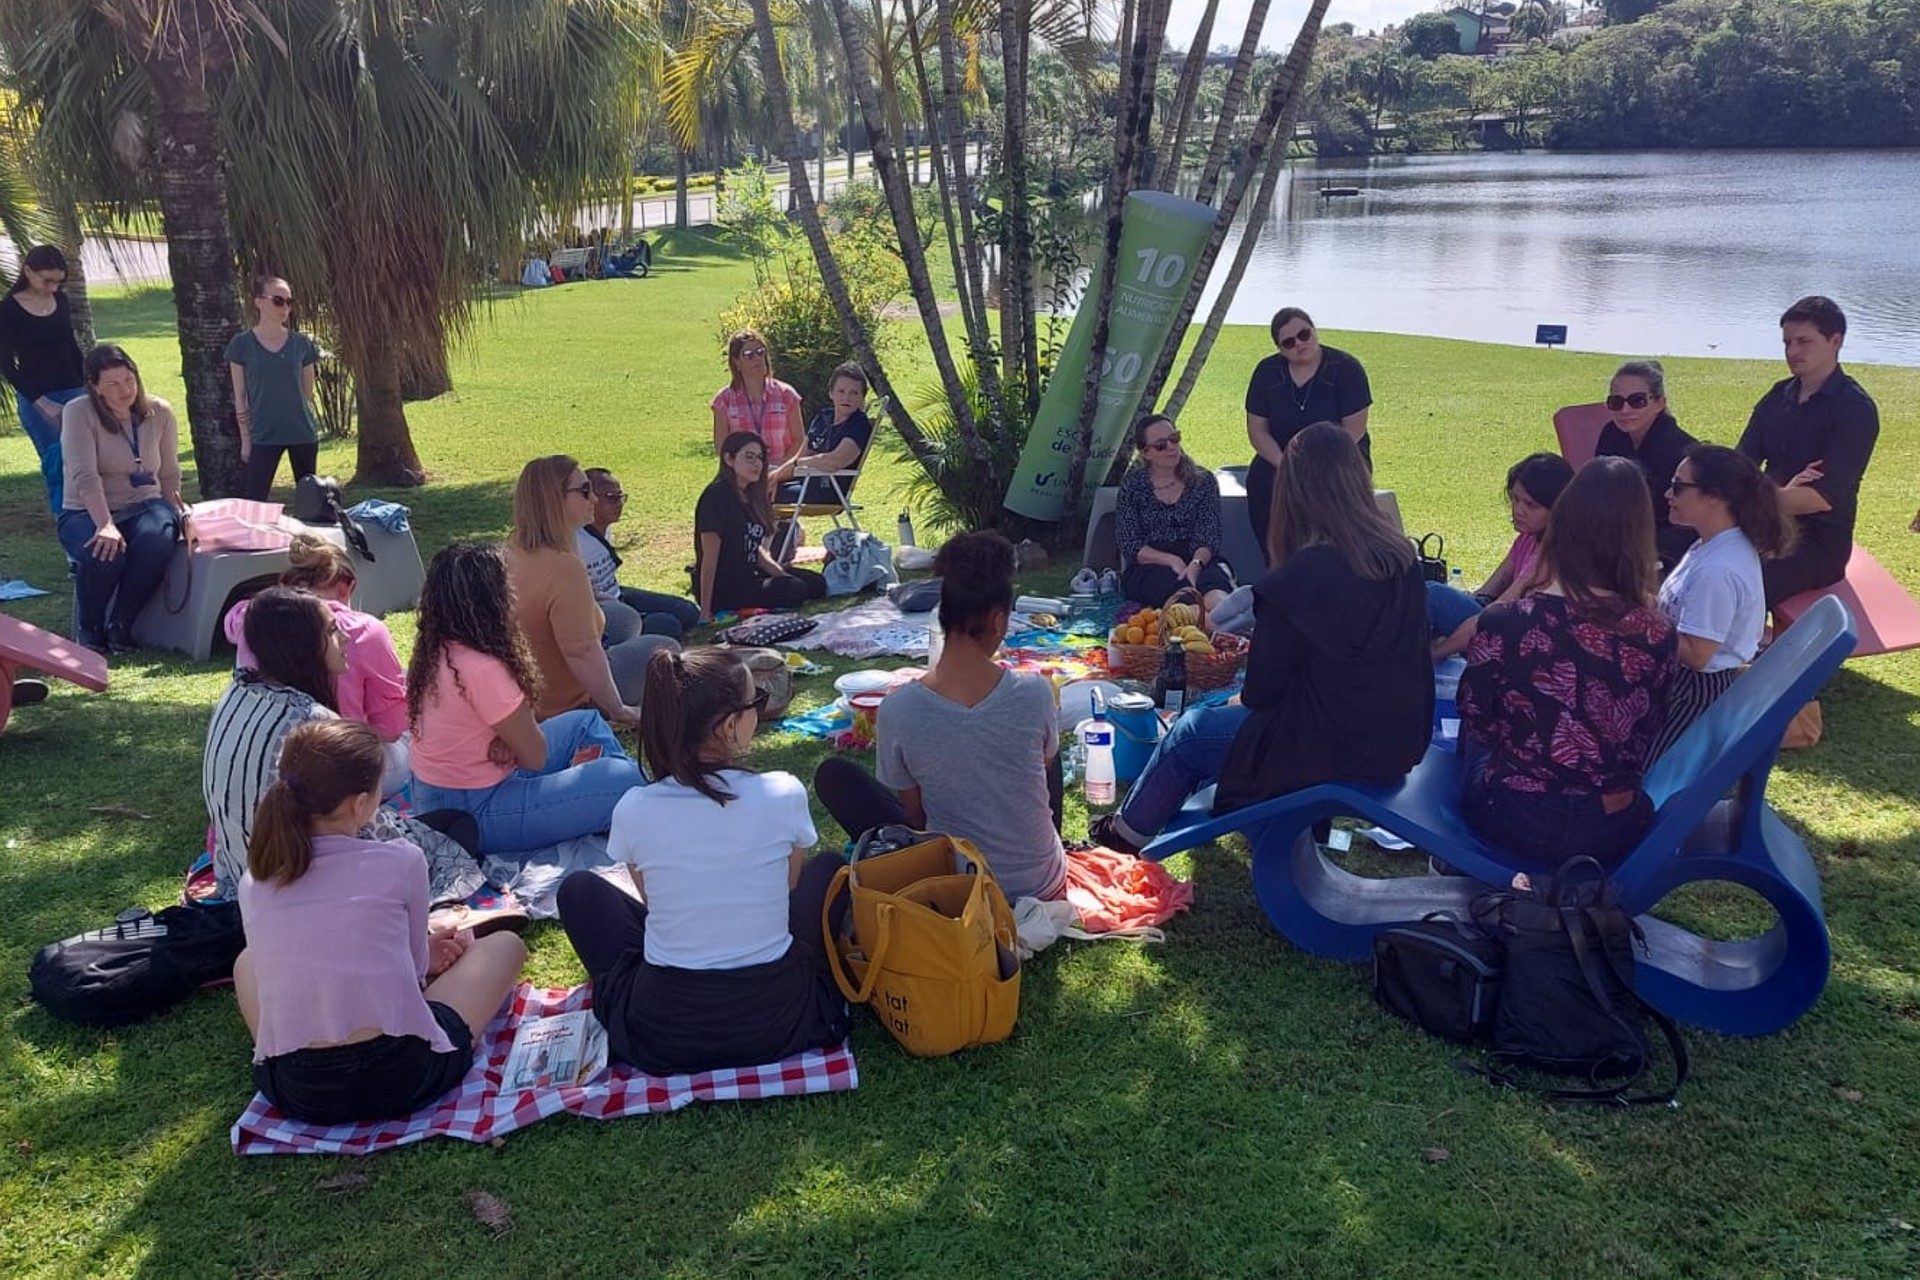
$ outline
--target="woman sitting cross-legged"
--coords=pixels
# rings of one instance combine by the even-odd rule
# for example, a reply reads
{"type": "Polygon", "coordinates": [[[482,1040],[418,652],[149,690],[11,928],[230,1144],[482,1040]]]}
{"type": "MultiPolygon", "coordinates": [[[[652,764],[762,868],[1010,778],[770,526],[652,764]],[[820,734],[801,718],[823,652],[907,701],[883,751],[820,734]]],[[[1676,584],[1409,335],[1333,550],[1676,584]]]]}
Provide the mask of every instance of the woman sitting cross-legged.
{"type": "Polygon", "coordinates": [[[757,774],[741,766],[766,700],[739,656],[725,649],[656,654],[649,664],[642,742],[653,783],[631,791],[615,810],[608,852],[628,865],[641,902],[593,872],[575,872],[558,890],[559,918],[594,987],[594,1013],[607,1028],[611,1057],[657,1074],[757,1065],[844,1040],[850,1016],[829,967],[821,908],[841,861],[834,854],[806,857],[817,838],[804,786],[788,773],[757,774]]]}
{"type": "Polygon", "coordinates": [[[1436,662],[1463,652],[1473,633],[1475,619],[1484,606],[1515,600],[1536,585],[1540,537],[1544,533],[1551,509],[1575,472],[1558,454],[1535,453],[1515,464],[1507,472],[1506,489],[1515,537],[1505,558],[1483,585],[1470,595],[1445,583],[1427,583],[1429,618],[1434,637],[1433,655],[1436,662]]]}
{"type": "Polygon", "coordinates": [[[1629,851],[1651,821],[1654,806],[1640,786],[1650,747],[1665,721],[1675,668],[1675,628],[1654,606],[1657,560],[1651,506],[1639,465],[1624,458],[1596,457],[1579,470],[1554,507],[1540,551],[1550,577],[1532,595],[1482,612],[1458,690],[1465,769],[1463,813],[1479,837],[1543,868],[1583,854],[1610,865],[1629,851]]]}
{"type": "Polygon", "coordinates": [[[1128,599],[1157,608],[1185,586],[1198,589],[1209,612],[1218,606],[1235,584],[1220,555],[1222,534],[1220,497],[1216,480],[1182,451],[1180,431],[1168,415],[1154,414],[1142,419],[1132,431],[1136,462],[1125,475],[1116,498],[1115,535],[1122,569],[1121,586],[1128,599]]]}
{"type": "Polygon", "coordinates": [[[1323,781],[1394,782],[1421,760],[1431,737],[1434,695],[1424,583],[1411,545],[1375,506],[1368,467],[1350,433],[1332,424],[1315,424],[1290,439],[1275,485],[1268,542],[1272,570],[1254,586],[1256,621],[1243,692],[1236,703],[1190,709],[1161,740],[1119,812],[1096,820],[1089,834],[1105,846],[1136,853],[1174,818],[1190,795],[1217,780],[1215,812],[1232,810],[1323,781]]]}
{"type": "Polygon", "coordinates": [[[301,725],[286,735],[277,779],[262,798],[238,893],[248,945],[233,969],[237,1002],[254,1041],[254,1084],[275,1106],[293,1118],[321,1124],[398,1119],[429,1105],[462,1082],[473,1061],[475,1041],[517,982],[527,953],[516,935],[500,931],[478,939],[467,933],[428,935],[429,877],[420,850],[405,841],[377,842],[356,835],[377,810],[384,755],[378,735],[358,721],[331,720],[301,725]]]}
{"type": "Polygon", "coordinates": [[[542,675],[514,620],[514,602],[504,555],[497,545],[469,542],[443,547],[429,567],[418,610],[418,634],[406,686],[413,731],[414,800],[423,808],[454,808],[473,815],[479,826],[479,852],[525,852],[608,829],[615,803],[641,780],[638,769],[597,710],[571,710],[536,722],[534,711],[542,675]]]}
{"type": "Polygon", "coordinates": [[[938,550],[933,571],[943,580],[938,620],[945,636],[941,657],[924,679],[897,688],[882,701],[876,721],[878,779],[844,757],[831,756],[815,771],[814,790],[836,820],[852,837],[888,823],[938,831],[974,842],[1008,897],[1060,898],[1066,889],[1066,861],[1060,838],[1060,767],[1056,703],[1050,683],[1043,675],[1006,671],[994,660],[1015,602],[1013,545],[995,532],[957,534],[938,550]]]}
{"type": "Polygon", "coordinates": [[[1658,606],[1677,628],[1677,663],[1666,722],[1650,751],[1648,761],[1657,760],[1706,709],[1725,692],[1758,650],[1766,617],[1761,560],[1782,555],[1792,544],[1796,525],[1782,513],[1776,491],[1750,459],[1731,448],[1696,444],[1685,453],[1665,493],[1673,525],[1693,531],[1698,537],[1659,588],[1658,606]]]}
{"type": "Polygon", "coordinates": [[[702,622],[710,622],[718,612],[748,608],[789,609],[826,596],[826,580],[815,571],[780,566],[766,547],[775,526],[766,481],[768,456],[766,444],[752,431],[735,431],[721,442],[719,473],[699,497],[694,516],[694,588],[702,622]]]}
{"type": "Polygon", "coordinates": [[[541,676],[537,691],[530,693],[533,715],[540,719],[590,707],[616,723],[637,723],[647,658],[657,648],[678,648],[677,642],[667,635],[632,633],[611,637],[576,540],[577,531],[593,522],[595,506],[591,484],[576,460],[564,454],[528,461],[518,478],[513,499],[513,530],[505,551],[514,620],[541,676]]]}

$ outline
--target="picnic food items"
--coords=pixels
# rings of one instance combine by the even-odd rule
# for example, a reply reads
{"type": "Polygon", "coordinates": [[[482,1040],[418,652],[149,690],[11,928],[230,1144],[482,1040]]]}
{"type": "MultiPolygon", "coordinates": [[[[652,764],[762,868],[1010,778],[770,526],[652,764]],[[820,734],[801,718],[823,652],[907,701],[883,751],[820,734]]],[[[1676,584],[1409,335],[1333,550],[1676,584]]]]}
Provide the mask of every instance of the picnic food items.
{"type": "Polygon", "coordinates": [[[1123,607],[1108,638],[1108,668],[1114,675],[1151,682],[1159,672],[1167,643],[1177,637],[1185,648],[1189,687],[1200,692],[1222,688],[1230,683],[1249,646],[1245,639],[1228,633],[1208,634],[1204,606],[1190,587],[1179,592],[1161,609],[1131,605],[1123,607]]]}

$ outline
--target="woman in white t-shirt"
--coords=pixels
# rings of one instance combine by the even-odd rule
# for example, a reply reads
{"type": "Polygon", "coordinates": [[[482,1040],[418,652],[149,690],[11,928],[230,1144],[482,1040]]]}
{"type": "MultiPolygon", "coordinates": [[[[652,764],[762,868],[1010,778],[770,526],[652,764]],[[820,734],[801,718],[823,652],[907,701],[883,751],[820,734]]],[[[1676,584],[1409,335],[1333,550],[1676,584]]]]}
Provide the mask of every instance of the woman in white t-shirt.
{"type": "Polygon", "coordinates": [[[1648,755],[1649,764],[1663,754],[1732,683],[1759,648],[1766,612],[1760,559],[1780,556],[1792,542],[1793,524],[1781,512],[1775,490],[1750,459],[1734,450],[1716,445],[1695,445],[1686,452],[1666,490],[1671,524],[1692,529],[1698,537],[1663,583],[1658,596],[1659,607],[1677,626],[1680,663],[1671,693],[1668,720],[1648,755]]]}
{"type": "Polygon", "coordinates": [[[766,701],[738,653],[707,648],[654,653],[647,668],[642,744],[652,784],[629,791],[614,810],[608,853],[628,865],[640,901],[595,872],[575,872],[558,892],[559,917],[594,986],[594,1011],[608,1029],[610,1056],[657,1075],[757,1065],[845,1040],[850,1015],[829,969],[821,908],[841,860],[834,855],[806,856],[817,839],[804,786],[787,772],[758,774],[740,766],[766,701]]]}

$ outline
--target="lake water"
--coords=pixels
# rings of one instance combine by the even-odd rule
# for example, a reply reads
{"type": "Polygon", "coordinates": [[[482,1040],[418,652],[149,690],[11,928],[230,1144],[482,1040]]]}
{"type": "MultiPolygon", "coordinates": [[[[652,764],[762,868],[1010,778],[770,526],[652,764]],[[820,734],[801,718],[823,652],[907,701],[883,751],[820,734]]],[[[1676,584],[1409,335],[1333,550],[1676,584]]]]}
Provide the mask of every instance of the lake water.
{"type": "MultiPolygon", "coordinates": [[[[1230,322],[1265,325],[1280,305],[1301,305],[1326,327],[1527,344],[1539,323],[1565,323],[1570,347],[1626,354],[1779,357],[1778,314],[1798,296],[1820,292],[1837,300],[1850,317],[1845,355],[1852,361],[1920,365],[1920,151],[1622,153],[1618,154],[1474,153],[1289,166],[1230,312],[1230,322]],[[1322,198],[1321,185],[1358,185],[1358,197],[1322,198]]],[[[1222,251],[1220,272],[1231,259],[1237,236],[1222,251]]]]}

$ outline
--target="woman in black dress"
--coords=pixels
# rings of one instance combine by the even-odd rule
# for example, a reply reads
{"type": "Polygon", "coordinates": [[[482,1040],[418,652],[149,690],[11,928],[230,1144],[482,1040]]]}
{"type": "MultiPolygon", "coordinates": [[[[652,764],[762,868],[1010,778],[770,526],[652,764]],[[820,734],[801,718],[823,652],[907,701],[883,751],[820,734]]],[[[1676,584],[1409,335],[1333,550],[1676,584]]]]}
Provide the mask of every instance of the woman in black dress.
{"type": "Polygon", "coordinates": [[[1304,427],[1324,421],[1342,426],[1357,443],[1363,459],[1371,469],[1368,420],[1372,397],[1366,370],[1355,357],[1341,350],[1322,346],[1313,320],[1299,307],[1286,307],[1275,313],[1269,329],[1278,351],[1255,366],[1245,402],[1248,436],[1256,454],[1246,476],[1248,512],[1258,543],[1265,548],[1275,474],[1289,440],[1304,427]]]}

